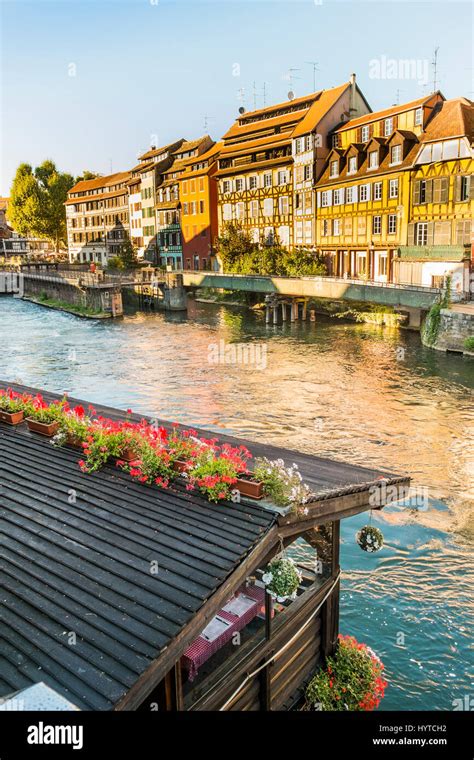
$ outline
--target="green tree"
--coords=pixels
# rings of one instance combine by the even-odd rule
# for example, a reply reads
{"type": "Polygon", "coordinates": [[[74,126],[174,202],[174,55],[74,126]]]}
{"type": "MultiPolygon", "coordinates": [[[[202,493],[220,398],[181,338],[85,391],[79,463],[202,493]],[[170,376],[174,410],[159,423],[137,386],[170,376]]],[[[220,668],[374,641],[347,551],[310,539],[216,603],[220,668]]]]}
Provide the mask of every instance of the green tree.
{"type": "Polygon", "coordinates": [[[95,179],[99,177],[100,176],[98,173],[92,172],[88,170],[85,170],[82,175],[77,176],[74,181],[75,185],[76,184],[82,181],[86,181],[95,179]]]}
{"type": "Polygon", "coordinates": [[[67,194],[74,183],[74,179],[70,174],[59,172],[52,160],[46,160],[33,171],[29,164],[22,164],[18,167],[11,190],[9,209],[9,218],[13,226],[20,234],[29,235],[45,238],[54,242],[57,253],[61,243],[65,243],[67,238],[66,231],[66,218],[64,204],[67,198],[67,194]]]}
{"type": "Polygon", "coordinates": [[[125,231],[124,241],[122,245],[119,253],[116,258],[116,266],[121,269],[128,270],[135,268],[137,266],[138,262],[136,251],[132,244],[129,234],[125,231]]]}

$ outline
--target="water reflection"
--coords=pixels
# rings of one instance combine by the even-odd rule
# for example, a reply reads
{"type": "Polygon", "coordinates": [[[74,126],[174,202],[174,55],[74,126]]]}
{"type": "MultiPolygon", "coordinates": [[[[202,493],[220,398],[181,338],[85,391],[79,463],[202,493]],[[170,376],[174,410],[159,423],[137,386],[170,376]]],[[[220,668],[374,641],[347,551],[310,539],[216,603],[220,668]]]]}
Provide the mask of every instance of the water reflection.
{"type": "Polygon", "coordinates": [[[391,686],[383,703],[384,709],[451,709],[453,699],[469,693],[470,642],[472,569],[474,453],[474,361],[423,349],[417,335],[373,326],[348,324],[319,318],[316,325],[265,326],[261,315],[234,308],[192,304],[188,315],[132,314],[120,322],[96,323],[3,297],[0,302],[2,344],[0,377],[142,412],[204,426],[360,464],[411,474],[415,485],[427,489],[426,509],[393,507],[375,518],[385,534],[386,546],[379,555],[365,555],[354,542],[355,531],[368,519],[364,515],[344,521],[342,528],[342,558],[343,570],[341,628],[370,643],[385,659],[391,686]],[[268,364],[263,371],[249,365],[209,364],[209,345],[217,341],[266,343],[268,364]]]}

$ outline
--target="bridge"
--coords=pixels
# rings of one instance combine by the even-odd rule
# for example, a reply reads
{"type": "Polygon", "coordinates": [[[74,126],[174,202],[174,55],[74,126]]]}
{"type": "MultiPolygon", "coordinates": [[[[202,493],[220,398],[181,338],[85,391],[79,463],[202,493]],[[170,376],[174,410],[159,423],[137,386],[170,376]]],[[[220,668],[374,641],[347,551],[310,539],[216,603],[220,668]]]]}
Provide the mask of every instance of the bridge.
{"type": "Polygon", "coordinates": [[[427,310],[440,299],[441,289],[410,285],[406,285],[324,276],[290,277],[248,275],[229,274],[214,272],[184,270],[183,275],[183,286],[188,289],[213,288],[254,293],[265,295],[273,294],[293,298],[344,300],[391,306],[397,309],[410,311],[410,309],[427,310]]]}

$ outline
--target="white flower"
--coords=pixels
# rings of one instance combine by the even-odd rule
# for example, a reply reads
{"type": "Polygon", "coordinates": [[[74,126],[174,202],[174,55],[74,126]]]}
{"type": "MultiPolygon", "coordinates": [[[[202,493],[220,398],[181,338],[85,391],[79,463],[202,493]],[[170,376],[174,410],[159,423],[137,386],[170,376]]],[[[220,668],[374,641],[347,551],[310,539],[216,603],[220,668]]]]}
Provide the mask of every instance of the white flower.
{"type": "Polygon", "coordinates": [[[263,583],[266,585],[270,584],[273,579],[273,574],[270,572],[266,572],[268,573],[263,574],[262,579],[263,583]]]}

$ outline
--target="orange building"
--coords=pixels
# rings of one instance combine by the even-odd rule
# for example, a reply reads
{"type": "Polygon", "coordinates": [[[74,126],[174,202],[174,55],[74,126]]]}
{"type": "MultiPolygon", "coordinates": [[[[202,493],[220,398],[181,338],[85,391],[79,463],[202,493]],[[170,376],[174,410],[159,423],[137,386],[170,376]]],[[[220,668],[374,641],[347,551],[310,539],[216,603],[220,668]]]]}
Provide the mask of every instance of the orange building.
{"type": "Polygon", "coordinates": [[[217,195],[217,183],[215,176],[218,166],[217,160],[223,143],[214,143],[207,151],[186,161],[179,179],[179,195],[181,207],[181,220],[183,263],[184,269],[211,269],[214,253],[214,242],[218,232],[217,195]]]}

